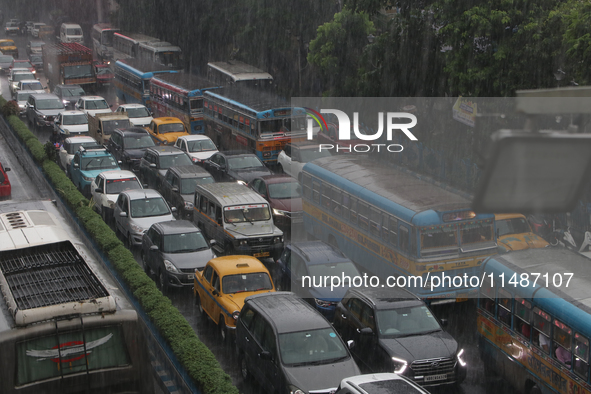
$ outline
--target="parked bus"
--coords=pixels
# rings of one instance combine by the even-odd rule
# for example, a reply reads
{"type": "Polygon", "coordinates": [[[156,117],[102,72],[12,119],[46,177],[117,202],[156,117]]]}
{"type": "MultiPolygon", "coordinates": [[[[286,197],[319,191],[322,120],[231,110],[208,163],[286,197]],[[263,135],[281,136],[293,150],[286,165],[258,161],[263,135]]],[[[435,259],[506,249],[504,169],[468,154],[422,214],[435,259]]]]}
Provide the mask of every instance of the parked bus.
{"type": "Polygon", "coordinates": [[[379,277],[381,284],[385,286],[388,276],[406,276],[406,280],[396,282],[398,286],[403,286],[427,301],[432,305],[465,300],[469,295],[475,296],[477,291],[462,281],[442,281],[444,277],[470,276],[478,273],[480,265],[485,258],[497,252],[493,214],[476,214],[470,210],[470,200],[411,172],[394,166],[386,166],[364,155],[351,154],[321,158],[306,164],[302,172],[304,224],[306,231],[325,242],[337,247],[367,272],[379,277]]]}
{"type": "Polygon", "coordinates": [[[139,59],[119,59],[114,66],[114,73],[115,77],[114,82],[117,97],[127,103],[139,103],[150,107],[149,103],[150,99],[150,82],[154,75],[165,73],[170,73],[177,72],[167,67],[151,62],[144,61],[139,59]]]}
{"type": "Polygon", "coordinates": [[[182,120],[191,134],[204,134],[203,109],[203,91],[217,88],[214,84],[193,74],[182,72],[177,73],[161,73],[154,76],[151,81],[150,88],[150,95],[151,107],[155,117],[176,117],[182,120]]]}
{"type": "Polygon", "coordinates": [[[589,345],[591,338],[591,304],[589,296],[591,285],[591,259],[567,249],[550,247],[511,252],[491,257],[482,264],[481,275],[484,279],[478,301],[477,327],[481,357],[486,367],[497,373],[521,393],[591,393],[589,362],[589,345]]]}
{"type": "Polygon", "coordinates": [[[266,88],[272,86],[273,82],[273,77],[262,70],[248,64],[238,61],[230,61],[226,62],[212,62],[208,63],[207,78],[211,81],[221,86],[235,85],[234,84],[256,88],[266,88]]]}
{"type": "Polygon", "coordinates": [[[153,41],[157,41],[157,38],[141,34],[131,33],[115,32],[113,36],[113,48],[124,55],[133,58],[138,58],[138,48],[140,43],[148,42],[153,41]]]}
{"type": "Polygon", "coordinates": [[[93,44],[93,48],[97,58],[104,61],[108,61],[113,60],[113,42],[114,34],[120,30],[113,27],[108,23],[100,23],[94,25],[91,32],[91,36],[93,44]]]}
{"type": "Polygon", "coordinates": [[[149,371],[148,352],[138,324],[138,315],[111,277],[82,244],[72,240],[76,236],[62,227],[54,209],[49,213],[51,202],[46,202],[43,210],[10,211],[0,214],[0,286],[2,290],[0,301],[0,353],[4,361],[0,373],[0,390],[3,394],[72,393],[77,392],[100,393],[148,393],[154,391],[149,378],[145,379],[149,371]]]}
{"type": "Polygon", "coordinates": [[[288,103],[269,93],[243,87],[235,86],[212,90],[208,90],[203,93],[204,99],[204,117],[207,135],[223,150],[234,149],[245,149],[254,153],[264,162],[272,165],[276,164],[278,155],[287,142],[302,141],[306,138],[306,116],[304,108],[296,107],[290,107],[288,103]]]}
{"type": "Polygon", "coordinates": [[[145,42],[139,43],[137,52],[138,52],[137,58],[148,61],[151,61],[164,66],[177,70],[183,70],[183,61],[182,52],[180,48],[169,43],[168,42],[156,40],[156,41],[145,42]]]}

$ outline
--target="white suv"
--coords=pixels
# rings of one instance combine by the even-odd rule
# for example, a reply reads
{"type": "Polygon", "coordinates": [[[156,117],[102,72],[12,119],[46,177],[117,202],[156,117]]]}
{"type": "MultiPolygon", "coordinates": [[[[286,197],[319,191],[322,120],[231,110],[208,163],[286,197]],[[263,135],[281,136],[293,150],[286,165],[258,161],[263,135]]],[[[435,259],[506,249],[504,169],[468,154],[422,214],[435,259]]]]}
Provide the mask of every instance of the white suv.
{"type": "Polygon", "coordinates": [[[375,374],[359,375],[343,379],[334,394],[379,394],[387,392],[395,393],[416,394],[428,394],[430,393],[406,377],[393,373],[379,373],[375,374]]]}
{"type": "Polygon", "coordinates": [[[111,107],[103,97],[99,96],[81,96],[75,105],[75,109],[82,111],[86,114],[94,116],[98,113],[112,113],[111,107]]]}

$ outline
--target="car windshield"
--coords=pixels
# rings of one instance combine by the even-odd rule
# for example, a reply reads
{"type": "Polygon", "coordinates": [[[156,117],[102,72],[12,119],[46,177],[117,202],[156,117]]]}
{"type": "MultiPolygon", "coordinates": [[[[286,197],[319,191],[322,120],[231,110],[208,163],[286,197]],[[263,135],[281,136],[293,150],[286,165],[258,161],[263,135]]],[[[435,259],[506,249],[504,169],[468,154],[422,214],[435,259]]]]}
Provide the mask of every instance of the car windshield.
{"type": "Polygon", "coordinates": [[[318,149],[302,149],[298,151],[300,152],[300,158],[301,162],[306,163],[319,158],[331,156],[331,154],[329,151],[325,150],[319,152],[318,149]]]}
{"type": "Polygon", "coordinates": [[[206,140],[202,140],[188,141],[188,148],[190,153],[197,152],[208,151],[217,150],[217,148],[211,140],[207,139],[206,140]]]}
{"type": "Polygon", "coordinates": [[[2,55],[0,57],[0,63],[11,63],[13,60],[12,56],[2,55]]]}
{"type": "Polygon", "coordinates": [[[236,170],[242,169],[253,168],[264,167],[263,163],[254,155],[250,156],[244,156],[229,158],[228,161],[228,165],[229,169],[236,170]]]}
{"type": "Polygon", "coordinates": [[[152,198],[147,198],[143,199],[131,200],[131,217],[136,218],[150,217],[167,215],[171,214],[170,210],[168,206],[162,197],[156,197],[152,198]]]}
{"type": "Polygon", "coordinates": [[[324,328],[315,330],[294,332],[279,334],[279,349],[284,365],[298,366],[326,364],[348,358],[348,353],[340,338],[335,332],[333,328],[324,328]]]}
{"type": "Polygon", "coordinates": [[[31,79],[35,79],[35,78],[34,74],[30,73],[19,73],[13,75],[13,81],[15,82],[23,80],[31,79]]]}
{"type": "Polygon", "coordinates": [[[118,167],[117,163],[112,156],[101,156],[99,157],[83,158],[81,161],[81,169],[84,171],[89,171],[107,169],[117,169],[118,167]]]}
{"type": "Polygon", "coordinates": [[[141,149],[151,147],[156,145],[153,140],[148,134],[144,135],[128,136],[124,138],[124,145],[125,149],[141,149]]]}
{"type": "Polygon", "coordinates": [[[158,128],[158,132],[161,133],[183,132],[185,131],[184,124],[182,123],[171,123],[169,124],[161,124],[158,128]]]}
{"type": "Polygon", "coordinates": [[[525,218],[510,218],[512,219],[498,220],[496,222],[496,227],[498,232],[498,236],[502,236],[512,234],[519,234],[532,232],[525,218]]]}
{"type": "Polygon", "coordinates": [[[39,82],[28,82],[26,83],[22,83],[21,85],[21,89],[24,90],[43,90],[43,87],[41,83],[39,82]]]}
{"type": "Polygon", "coordinates": [[[378,330],[380,336],[387,336],[396,337],[403,336],[418,335],[441,330],[440,325],[427,306],[422,305],[411,307],[406,307],[393,309],[377,310],[376,317],[378,330]]]}
{"type": "Polygon", "coordinates": [[[224,208],[224,218],[226,223],[235,223],[246,222],[265,221],[270,220],[271,217],[268,205],[266,204],[252,204],[254,205],[242,206],[232,206],[224,208]]]}
{"type": "Polygon", "coordinates": [[[42,100],[38,100],[36,106],[37,109],[40,110],[63,109],[64,109],[64,105],[62,101],[58,99],[46,99],[42,100]]]}
{"type": "Polygon", "coordinates": [[[126,111],[130,119],[131,118],[136,118],[147,117],[151,116],[147,108],[143,107],[139,107],[135,108],[127,108],[126,111]]]}
{"type": "Polygon", "coordinates": [[[102,99],[98,100],[85,100],[84,108],[87,109],[91,110],[98,109],[106,109],[110,108],[106,100],[102,99]]]}
{"type": "Polygon", "coordinates": [[[74,114],[72,115],[63,115],[62,122],[63,125],[79,125],[86,124],[89,122],[84,114],[74,114]]]}
{"type": "Polygon", "coordinates": [[[162,251],[164,253],[189,253],[209,249],[209,247],[202,233],[198,231],[183,233],[176,234],[164,235],[162,251]]]}
{"type": "Polygon", "coordinates": [[[98,142],[94,141],[88,141],[86,142],[82,142],[78,143],[74,142],[69,144],[69,148],[67,151],[68,153],[73,155],[77,151],[78,151],[80,146],[85,146],[83,147],[90,146],[96,146],[98,142]]]}
{"type": "Polygon", "coordinates": [[[30,57],[31,61],[31,62],[38,63],[42,63],[42,56],[38,55],[36,56],[32,56],[30,57]]]}
{"type": "Polygon", "coordinates": [[[31,41],[30,43],[30,47],[42,47],[45,43],[43,42],[31,41]]]}
{"type": "Polygon", "coordinates": [[[79,28],[70,28],[66,29],[66,35],[82,35],[82,30],[79,28]]]}
{"type": "Polygon", "coordinates": [[[17,91],[17,96],[16,100],[19,101],[26,101],[30,95],[30,94],[34,94],[32,92],[22,91],[17,91]]]}
{"type": "Polygon", "coordinates": [[[64,97],[81,96],[85,94],[84,90],[82,88],[78,87],[76,88],[62,88],[61,91],[62,96],[64,97]]]}
{"type": "Polygon", "coordinates": [[[273,199],[280,199],[301,198],[301,188],[298,182],[294,180],[283,183],[274,183],[268,185],[269,197],[273,199]]]}
{"type": "Polygon", "coordinates": [[[215,183],[214,179],[210,176],[202,176],[194,178],[181,178],[181,194],[191,194],[195,193],[195,189],[196,185],[200,185],[204,184],[215,183]]]}
{"type": "Polygon", "coordinates": [[[267,290],[272,290],[273,288],[271,280],[269,276],[266,272],[259,272],[255,273],[245,273],[241,274],[227,275],[222,278],[222,292],[226,294],[231,294],[245,292],[249,292],[267,290]]]}
{"type": "Polygon", "coordinates": [[[133,177],[133,178],[118,179],[106,180],[106,194],[118,194],[124,191],[128,190],[143,189],[137,178],[133,177]]]}
{"type": "Polygon", "coordinates": [[[14,42],[0,42],[0,47],[8,47],[15,46],[14,42]]]}
{"type": "Polygon", "coordinates": [[[319,277],[323,277],[326,275],[336,275],[338,276],[342,274],[348,276],[354,277],[355,276],[360,275],[355,265],[349,261],[344,262],[334,263],[314,264],[309,266],[309,272],[311,276],[319,277]]]}
{"type": "Polygon", "coordinates": [[[187,165],[192,165],[192,161],[186,154],[182,153],[183,154],[167,155],[160,156],[160,161],[159,159],[161,169],[166,169],[172,167],[187,165]]]}

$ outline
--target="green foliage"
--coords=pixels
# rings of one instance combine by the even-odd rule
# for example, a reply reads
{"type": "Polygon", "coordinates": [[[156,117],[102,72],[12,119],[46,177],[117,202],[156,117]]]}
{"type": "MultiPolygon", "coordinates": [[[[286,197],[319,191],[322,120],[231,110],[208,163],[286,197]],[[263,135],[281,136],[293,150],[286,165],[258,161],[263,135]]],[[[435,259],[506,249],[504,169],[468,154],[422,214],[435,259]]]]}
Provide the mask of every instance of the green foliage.
{"type": "Polygon", "coordinates": [[[7,116],[13,115],[18,116],[20,112],[20,110],[18,104],[15,100],[11,100],[1,106],[1,112],[4,117],[9,117],[7,116]]]}

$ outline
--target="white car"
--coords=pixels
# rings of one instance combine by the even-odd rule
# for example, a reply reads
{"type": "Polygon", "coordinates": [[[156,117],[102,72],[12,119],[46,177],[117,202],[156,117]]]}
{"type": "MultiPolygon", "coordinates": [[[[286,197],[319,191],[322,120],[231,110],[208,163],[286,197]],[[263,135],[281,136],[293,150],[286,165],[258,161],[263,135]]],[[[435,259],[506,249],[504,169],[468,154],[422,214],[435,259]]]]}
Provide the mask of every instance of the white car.
{"type": "Polygon", "coordinates": [[[149,125],[153,118],[151,111],[145,106],[141,104],[123,104],[118,107],[115,111],[115,113],[127,113],[131,124],[134,126],[143,127],[149,126],[149,125]]]}
{"type": "Polygon", "coordinates": [[[303,143],[299,144],[295,143],[289,143],[285,145],[283,150],[279,153],[277,161],[281,171],[300,181],[300,177],[303,167],[306,163],[319,158],[331,156],[330,152],[326,150],[319,152],[318,144],[303,143]]]}
{"type": "Polygon", "coordinates": [[[15,91],[17,90],[18,82],[22,80],[34,80],[36,76],[27,69],[16,68],[12,69],[8,78],[11,95],[14,95],[15,91]]]}
{"type": "Polygon", "coordinates": [[[138,178],[133,172],[125,170],[113,170],[100,173],[91,183],[90,189],[95,210],[101,215],[106,223],[109,223],[113,217],[114,206],[118,196],[123,191],[139,189],[143,188],[138,178]]]}
{"type": "Polygon", "coordinates": [[[85,113],[81,111],[63,111],[58,114],[54,121],[54,130],[62,136],[67,136],[79,134],[84,134],[89,132],[88,121],[85,113]]]}
{"type": "Polygon", "coordinates": [[[374,374],[359,375],[343,379],[334,394],[378,394],[387,393],[426,394],[430,393],[414,382],[404,376],[394,373],[372,373],[374,374]]]}
{"type": "Polygon", "coordinates": [[[64,140],[60,148],[59,157],[59,164],[64,171],[69,174],[69,167],[72,159],[81,146],[83,146],[86,148],[90,147],[99,146],[98,142],[94,138],[87,136],[72,136],[74,137],[69,137],[64,140]]]}
{"type": "Polygon", "coordinates": [[[34,94],[41,94],[45,93],[45,90],[19,90],[15,92],[14,100],[15,99],[16,100],[19,106],[20,114],[20,116],[25,116],[26,112],[26,103],[29,97],[29,95],[34,94]]]}
{"type": "Polygon", "coordinates": [[[82,111],[86,114],[94,116],[98,113],[112,113],[111,107],[108,103],[103,97],[99,96],[81,96],[75,105],[75,109],[82,111]]]}
{"type": "Polygon", "coordinates": [[[180,149],[188,154],[194,164],[202,164],[203,161],[208,159],[215,153],[219,151],[216,146],[210,138],[204,135],[190,135],[188,136],[182,136],[177,139],[174,146],[180,149]]]}
{"type": "Polygon", "coordinates": [[[39,33],[40,27],[47,25],[45,23],[35,22],[32,27],[31,30],[31,35],[38,38],[39,37],[39,33]]]}

